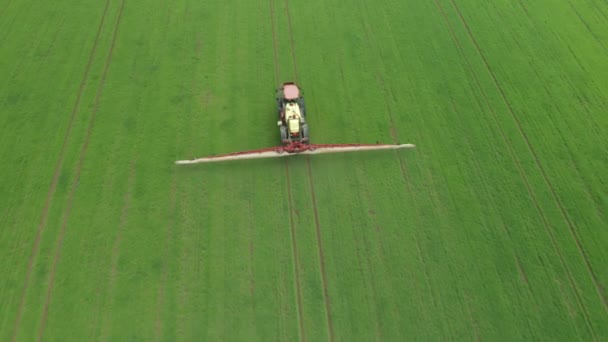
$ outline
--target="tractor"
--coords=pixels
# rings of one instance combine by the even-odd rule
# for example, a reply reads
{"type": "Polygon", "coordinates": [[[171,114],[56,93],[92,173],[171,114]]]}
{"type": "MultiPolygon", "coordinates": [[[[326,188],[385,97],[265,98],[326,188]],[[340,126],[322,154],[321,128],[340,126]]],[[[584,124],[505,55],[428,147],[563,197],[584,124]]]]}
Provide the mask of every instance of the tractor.
{"type": "Polygon", "coordinates": [[[293,82],[285,82],[277,91],[276,102],[279,121],[277,123],[280,129],[281,139],[283,145],[289,145],[296,141],[302,144],[308,144],[309,140],[309,130],[306,121],[306,112],[304,100],[301,89],[293,82]]]}
{"type": "Polygon", "coordinates": [[[343,144],[309,144],[308,126],[306,122],[306,111],[301,89],[293,82],[285,82],[276,92],[276,102],[279,121],[277,123],[280,129],[282,144],[278,146],[209,156],[190,160],[179,160],[174,163],[181,165],[236,160],[285,157],[300,154],[314,154],[348,152],[410,148],[416,147],[412,144],[361,144],[357,143],[343,144]]]}

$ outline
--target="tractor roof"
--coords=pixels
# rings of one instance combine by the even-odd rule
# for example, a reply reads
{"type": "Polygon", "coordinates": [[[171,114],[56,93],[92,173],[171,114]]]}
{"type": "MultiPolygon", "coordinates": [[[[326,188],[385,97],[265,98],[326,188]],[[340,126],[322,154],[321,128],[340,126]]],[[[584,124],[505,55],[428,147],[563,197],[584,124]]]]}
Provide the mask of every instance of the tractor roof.
{"type": "Polygon", "coordinates": [[[291,83],[292,84],[285,84],[283,88],[283,90],[284,96],[286,100],[292,100],[296,99],[300,97],[300,93],[299,89],[295,84],[291,83]]]}

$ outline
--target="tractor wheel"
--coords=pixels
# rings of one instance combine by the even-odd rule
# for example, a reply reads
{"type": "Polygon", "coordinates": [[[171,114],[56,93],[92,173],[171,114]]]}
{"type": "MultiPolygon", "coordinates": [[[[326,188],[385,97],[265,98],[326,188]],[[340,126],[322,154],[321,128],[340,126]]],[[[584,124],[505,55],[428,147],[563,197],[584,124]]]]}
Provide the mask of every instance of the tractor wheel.
{"type": "Polygon", "coordinates": [[[285,126],[281,126],[280,129],[281,137],[281,141],[283,142],[288,139],[287,134],[287,128],[285,126]]]}
{"type": "Polygon", "coordinates": [[[299,107],[303,117],[306,117],[306,109],[305,104],[303,99],[299,99],[298,102],[299,107]]]}
{"type": "Polygon", "coordinates": [[[302,137],[304,141],[309,142],[309,131],[308,126],[309,125],[306,124],[302,125],[302,137]]]}
{"type": "Polygon", "coordinates": [[[279,98],[277,101],[277,110],[278,116],[281,120],[282,105],[282,102],[279,98]]]}

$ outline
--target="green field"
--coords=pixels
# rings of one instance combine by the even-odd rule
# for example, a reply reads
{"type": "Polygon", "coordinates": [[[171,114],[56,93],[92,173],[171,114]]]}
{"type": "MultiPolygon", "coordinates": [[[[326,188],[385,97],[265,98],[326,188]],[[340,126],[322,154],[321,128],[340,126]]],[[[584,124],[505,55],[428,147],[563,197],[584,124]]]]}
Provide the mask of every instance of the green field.
{"type": "Polygon", "coordinates": [[[115,0],[53,2],[0,0],[0,340],[113,341],[191,340],[296,341],[409,341],[413,340],[608,341],[608,25],[608,3],[604,0],[354,0],[265,1],[115,0]],[[277,85],[295,79],[304,89],[313,143],[414,143],[416,149],[231,162],[176,167],[174,160],[273,146],[279,142],[274,97],[277,85]]]}

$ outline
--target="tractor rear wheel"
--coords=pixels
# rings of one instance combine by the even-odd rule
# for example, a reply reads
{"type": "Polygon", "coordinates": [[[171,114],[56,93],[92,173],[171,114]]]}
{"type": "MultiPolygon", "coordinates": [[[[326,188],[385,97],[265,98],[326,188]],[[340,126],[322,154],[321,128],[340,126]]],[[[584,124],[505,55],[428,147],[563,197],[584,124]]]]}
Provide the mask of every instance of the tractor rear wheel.
{"type": "Polygon", "coordinates": [[[301,98],[297,101],[299,106],[303,117],[306,117],[306,110],[304,100],[305,99],[301,98]]]}
{"type": "Polygon", "coordinates": [[[302,127],[302,137],[304,141],[309,142],[309,131],[308,126],[307,124],[303,124],[302,127]]]}

